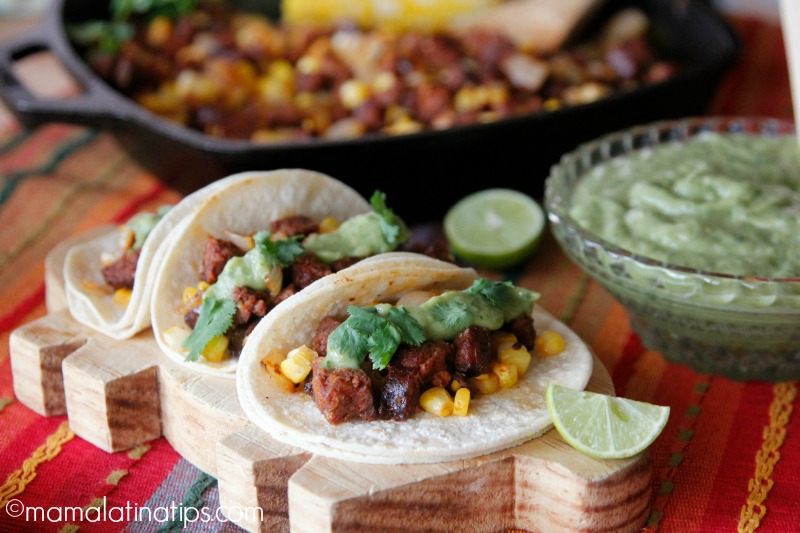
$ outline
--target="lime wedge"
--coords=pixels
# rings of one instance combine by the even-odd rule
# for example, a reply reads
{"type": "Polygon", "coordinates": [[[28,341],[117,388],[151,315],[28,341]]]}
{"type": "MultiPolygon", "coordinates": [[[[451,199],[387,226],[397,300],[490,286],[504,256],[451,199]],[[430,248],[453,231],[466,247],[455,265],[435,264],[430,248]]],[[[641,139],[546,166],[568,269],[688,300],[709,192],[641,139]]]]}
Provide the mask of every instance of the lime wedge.
{"type": "Polygon", "coordinates": [[[614,397],[586,391],[576,391],[550,382],[546,391],[546,402],[554,425],[566,442],[583,453],[596,458],[615,459],[631,457],[645,450],[658,436],[666,425],[669,414],[669,408],[623,398],[614,397]]]}
{"type": "Polygon", "coordinates": [[[469,195],[458,201],[447,213],[444,219],[444,230],[451,248],[457,256],[478,267],[502,270],[520,263],[533,253],[539,244],[544,229],[545,219],[542,209],[532,198],[520,192],[507,189],[489,189],[469,195]]]}

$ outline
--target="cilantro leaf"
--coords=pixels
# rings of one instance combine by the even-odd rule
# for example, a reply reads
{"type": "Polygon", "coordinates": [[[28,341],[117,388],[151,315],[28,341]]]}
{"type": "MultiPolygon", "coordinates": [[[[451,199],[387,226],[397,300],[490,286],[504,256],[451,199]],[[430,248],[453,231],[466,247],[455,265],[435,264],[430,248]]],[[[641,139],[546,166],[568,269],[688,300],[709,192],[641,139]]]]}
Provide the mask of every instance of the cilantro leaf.
{"type": "Polygon", "coordinates": [[[253,237],[256,247],[263,256],[268,265],[285,267],[291,265],[298,256],[302,255],[305,251],[299,241],[303,238],[299,235],[276,241],[271,241],[269,231],[262,231],[255,234],[253,237]]]}
{"type": "Polygon", "coordinates": [[[368,354],[375,370],[385,369],[401,342],[418,345],[425,341],[423,327],[412,318],[404,308],[389,307],[388,313],[384,314],[375,307],[365,307],[349,306],[348,311],[350,316],[331,333],[328,340],[328,358],[335,352],[338,361],[328,360],[326,364],[358,368],[368,354]]]}
{"type": "Polygon", "coordinates": [[[473,322],[473,314],[465,304],[458,300],[448,299],[435,302],[430,309],[430,313],[433,320],[440,322],[446,328],[451,331],[461,331],[468,328],[473,322]]]}
{"type": "Polygon", "coordinates": [[[510,298],[512,294],[516,292],[516,288],[510,281],[496,281],[484,278],[477,280],[467,289],[463,292],[474,295],[480,295],[486,298],[494,307],[502,307],[506,301],[510,298]]]}
{"type": "Polygon", "coordinates": [[[370,199],[370,203],[373,211],[381,217],[380,227],[385,241],[393,248],[409,239],[409,233],[403,221],[398,217],[394,213],[386,204],[386,194],[381,191],[376,190],[370,199]]]}
{"type": "Polygon", "coordinates": [[[199,317],[192,332],[183,342],[183,347],[189,349],[185,361],[197,361],[202,352],[211,340],[215,337],[223,334],[229,329],[233,322],[233,318],[236,312],[236,303],[231,300],[219,300],[211,298],[204,298],[202,304],[199,317]]]}
{"type": "Polygon", "coordinates": [[[377,326],[368,339],[368,345],[369,357],[373,364],[373,368],[380,370],[385,368],[400,344],[401,336],[399,329],[385,317],[378,317],[381,319],[377,326]]]}
{"type": "Polygon", "coordinates": [[[390,307],[388,311],[388,317],[395,325],[399,331],[403,342],[412,345],[417,346],[421,344],[425,341],[425,333],[422,327],[408,312],[405,307],[390,307]]]}

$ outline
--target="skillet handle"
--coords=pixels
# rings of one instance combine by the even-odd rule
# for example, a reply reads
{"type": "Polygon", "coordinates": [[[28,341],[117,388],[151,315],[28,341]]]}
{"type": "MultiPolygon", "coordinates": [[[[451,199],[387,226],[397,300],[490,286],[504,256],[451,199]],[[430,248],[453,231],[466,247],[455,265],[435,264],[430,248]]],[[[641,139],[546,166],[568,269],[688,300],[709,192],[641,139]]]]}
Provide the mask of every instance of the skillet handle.
{"type": "Polygon", "coordinates": [[[124,120],[126,104],[113,91],[92,75],[76,71],[82,67],[69,68],[69,63],[63,55],[58,53],[60,47],[54,36],[51,25],[43,23],[28,32],[0,44],[0,97],[23,124],[29,128],[48,122],[63,122],[91,126],[104,126],[117,119],[124,120]],[[36,96],[18,79],[13,70],[14,62],[39,51],[49,52],[57,58],[80,88],[80,94],[66,99],[53,99],[36,96]]]}

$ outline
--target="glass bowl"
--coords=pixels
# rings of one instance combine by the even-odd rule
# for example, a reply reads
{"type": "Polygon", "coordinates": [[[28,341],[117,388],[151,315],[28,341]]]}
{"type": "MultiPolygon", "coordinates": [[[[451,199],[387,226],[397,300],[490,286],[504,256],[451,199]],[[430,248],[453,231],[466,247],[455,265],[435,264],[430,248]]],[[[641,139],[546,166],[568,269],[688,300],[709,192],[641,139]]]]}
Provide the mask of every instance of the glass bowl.
{"type": "Polygon", "coordinates": [[[615,157],[641,149],[667,143],[684,141],[703,132],[736,133],[757,136],[794,135],[793,123],[771,119],[713,117],[661,122],[637,127],[606,136],[581,146],[564,156],[552,169],[546,182],[545,201],[552,230],[559,244],[569,257],[610,292],[627,310],[632,327],[646,347],[660,351],[670,362],[688,365],[700,373],[721,375],[738,380],[764,380],[775,381],[800,378],[800,271],[797,278],[765,278],[754,276],[738,276],[702,271],[643,257],[614,245],[578,225],[569,213],[574,187],[593,167],[615,157]]]}

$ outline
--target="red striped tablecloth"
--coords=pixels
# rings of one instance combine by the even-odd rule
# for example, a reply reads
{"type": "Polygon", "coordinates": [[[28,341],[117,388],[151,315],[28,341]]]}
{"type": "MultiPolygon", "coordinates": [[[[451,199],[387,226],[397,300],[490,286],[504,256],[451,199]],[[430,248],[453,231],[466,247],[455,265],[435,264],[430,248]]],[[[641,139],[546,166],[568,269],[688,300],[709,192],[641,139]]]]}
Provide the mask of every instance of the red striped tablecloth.
{"type": "MultiPolygon", "coordinates": [[[[218,506],[217,482],[181,458],[163,438],[125,452],[108,455],[72,434],[64,417],[42,418],[14,399],[7,338],[13,329],[44,314],[43,258],[61,240],[103,223],[122,221],[137,211],[176,201],[180,197],[132,161],[108,134],[73,126],[51,125],[27,132],[11,122],[0,134],[0,460],[0,531],[97,531],[177,529],[180,524],[58,523],[27,524],[10,519],[3,506],[15,498],[29,505],[85,507],[105,501],[107,506],[218,506]]],[[[668,532],[709,531],[800,531],[800,417],[791,413],[796,403],[796,383],[743,383],[697,374],[684,367],[669,364],[657,353],[646,349],[630,331],[625,311],[599,286],[568,261],[549,237],[521,276],[520,283],[543,293],[542,303],[590,343],[611,374],[619,395],[672,407],[670,422],[650,451],[654,466],[653,501],[647,530],[668,532]]],[[[708,113],[792,117],[782,38],[776,26],[753,20],[735,22],[746,45],[742,61],[726,80],[708,113]]],[[[235,526],[218,522],[192,525],[191,531],[233,531],[235,526]]]]}

